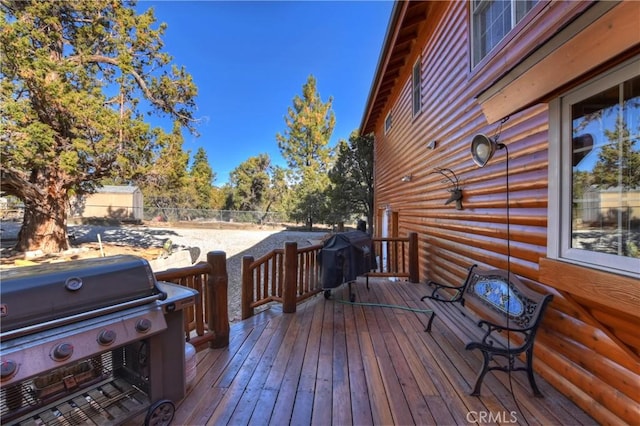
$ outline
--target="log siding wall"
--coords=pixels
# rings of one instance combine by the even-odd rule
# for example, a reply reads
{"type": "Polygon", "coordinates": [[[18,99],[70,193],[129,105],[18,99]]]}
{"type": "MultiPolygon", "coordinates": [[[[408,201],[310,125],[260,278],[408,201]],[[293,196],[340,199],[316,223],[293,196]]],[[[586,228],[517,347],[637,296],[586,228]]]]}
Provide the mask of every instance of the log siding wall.
{"type": "MultiPolygon", "coordinates": [[[[470,146],[472,136],[480,132],[494,138],[500,123],[487,123],[476,97],[503,73],[498,58],[486,59],[482,72],[470,68],[469,2],[432,2],[380,117],[362,126],[375,129],[375,201],[378,213],[389,207],[398,216],[398,235],[417,232],[419,237],[420,278],[458,284],[464,280],[467,267],[472,264],[511,270],[533,289],[554,293],[554,300],[544,321],[536,352],[536,371],[573,400],[602,424],[637,423],[640,418],[640,341],[637,337],[637,322],[631,317],[540,283],[540,260],[547,254],[547,225],[548,209],[548,134],[549,112],[547,104],[533,105],[513,115],[503,125],[499,141],[507,145],[509,153],[509,224],[507,223],[506,152],[500,149],[484,168],[479,168],[471,161],[470,146]],[[450,168],[458,176],[463,192],[463,210],[456,210],[453,203],[446,205],[449,185],[440,174],[433,173],[435,168],[450,168]],[[422,111],[414,117],[412,113],[411,67],[421,57],[422,85],[422,111]],[[382,125],[389,110],[393,115],[393,126],[385,135],[382,125]],[[437,147],[431,151],[425,146],[434,139],[437,147]],[[404,175],[413,176],[409,182],[401,181],[404,175]]],[[[550,37],[562,24],[586,8],[586,2],[557,2],[545,13],[533,17],[547,26],[536,30],[538,37],[550,37]]],[[[507,55],[510,62],[532,50],[537,40],[515,36],[507,45],[514,51],[507,55]]]]}

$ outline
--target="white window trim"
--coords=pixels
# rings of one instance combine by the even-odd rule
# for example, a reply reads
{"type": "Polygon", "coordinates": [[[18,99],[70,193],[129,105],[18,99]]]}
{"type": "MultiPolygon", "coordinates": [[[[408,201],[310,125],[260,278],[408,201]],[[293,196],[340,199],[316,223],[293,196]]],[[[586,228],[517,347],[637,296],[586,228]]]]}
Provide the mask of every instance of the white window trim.
{"type": "Polygon", "coordinates": [[[565,167],[563,159],[572,157],[571,144],[567,143],[562,144],[563,140],[567,141],[571,139],[571,122],[562,118],[571,116],[570,105],[605,90],[618,83],[637,76],[640,63],[640,58],[636,57],[624,64],[551,101],[549,107],[548,215],[547,242],[547,257],[595,269],[599,269],[615,273],[637,277],[640,266],[640,259],[578,249],[571,248],[571,210],[563,200],[570,200],[572,189],[572,172],[571,167],[565,167]]]}

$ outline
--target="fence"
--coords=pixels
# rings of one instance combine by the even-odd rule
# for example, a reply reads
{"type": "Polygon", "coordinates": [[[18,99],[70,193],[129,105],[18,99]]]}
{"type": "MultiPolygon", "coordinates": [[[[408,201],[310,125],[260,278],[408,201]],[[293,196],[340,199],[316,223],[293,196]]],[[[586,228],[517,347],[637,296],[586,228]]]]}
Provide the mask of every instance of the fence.
{"type": "Polygon", "coordinates": [[[92,204],[83,206],[85,212],[90,212],[90,214],[82,214],[75,210],[70,211],[71,217],[83,217],[87,218],[100,217],[112,219],[141,218],[146,221],[167,222],[189,221],[198,222],[213,222],[263,224],[279,224],[289,222],[288,214],[281,212],[247,211],[202,209],[196,209],[173,207],[162,208],[150,207],[145,207],[141,215],[138,214],[134,215],[134,210],[139,208],[128,206],[100,205],[92,204]],[[98,215],[94,212],[100,212],[98,215]]]}
{"type": "Polygon", "coordinates": [[[272,224],[283,223],[287,221],[287,215],[283,213],[279,212],[245,211],[227,210],[193,209],[181,208],[150,208],[145,208],[144,219],[152,221],[191,221],[214,222],[230,222],[260,224],[272,224]]]}
{"type": "MultiPolygon", "coordinates": [[[[287,242],[283,249],[277,249],[257,259],[250,256],[244,256],[242,262],[242,294],[241,298],[242,320],[253,316],[256,308],[272,302],[282,303],[283,312],[291,313],[296,311],[296,304],[323,290],[318,286],[320,269],[319,255],[323,247],[322,244],[299,248],[295,242],[287,242]]],[[[380,258],[384,260],[365,275],[373,277],[405,277],[411,282],[419,283],[417,233],[409,233],[407,238],[373,238],[375,253],[384,253],[380,258]]]]}

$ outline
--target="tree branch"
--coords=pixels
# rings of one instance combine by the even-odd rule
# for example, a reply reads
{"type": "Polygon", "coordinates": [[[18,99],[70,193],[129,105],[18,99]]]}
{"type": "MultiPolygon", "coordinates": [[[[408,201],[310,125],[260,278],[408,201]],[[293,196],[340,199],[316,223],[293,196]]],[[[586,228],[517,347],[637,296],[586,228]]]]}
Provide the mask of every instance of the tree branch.
{"type": "Polygon", "coordinates": [[[13,169],[9,169],[4,166],[0,173],[0,191],[4,192],[8,195],[13,195],[22,200],[27,199],[37,200],[43,198],[42,192],[38,186],[31,183],[28,179],[27,174],[21,171],[13,169]]]}
{"type": "MultiPolygon", "coordinates": [[[[193,122],[197,122],[198,120],[186,115],[182,114],[171,105],[164,101],[154,97],[146,83],[146,82],[139,73],[132,69],[130,73],[136,81],[139,87],[143,92],[146,98],[152,103],[162,110],[170,113],[186,121],[193,122]]],[[[94,63],[98,64],[103,63],[112,65],[122,69],[119,63],[116,59],[102,55],[94,55],[82,56],[77,55],[66,58],[71,62],[79,64],[84,63],[94,63]]]]}

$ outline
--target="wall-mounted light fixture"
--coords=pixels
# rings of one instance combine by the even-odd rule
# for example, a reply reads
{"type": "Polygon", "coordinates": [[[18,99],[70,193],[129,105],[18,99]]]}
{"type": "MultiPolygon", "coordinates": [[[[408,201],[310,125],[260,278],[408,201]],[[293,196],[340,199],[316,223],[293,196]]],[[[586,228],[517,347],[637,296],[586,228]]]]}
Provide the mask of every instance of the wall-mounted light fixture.
{"type": "Polygon", "coordinates": [[[402,183],[403,182],[410,182],[412,179],[412,175],[406,175],[401,178],[402,183]]]}
{"type": "Polygon", "coordinates": [[[472,140],[471,147],[471,152],[474,163],[480,167],[484,167],[493,156],[497,150],[503,149],[507,150],[507,180],[508,178],[508,151],[505,144],[499,143],[499,139],[501,134],[503,124],[510,118],[508,116],[501,120],[495,136],[493,139],[483,134],[476,134],[472,140]]]}
{"type": "Polygon", "coordinates": [[[433,141],[428,142],[426,146],[428,148],[426,149],[432,150],[436,148],[437,142],[436,140],[431,140],[433,141]]]}
{"type": "Polygon", "coordinates": [[[497,149],[505,149],[506,145],[496,142],[498,138],[492,139],[483,134],[476,134],[472,140],[471,151],[473,161],[480,167],[484,167],[493,156],[497,149]]]}

